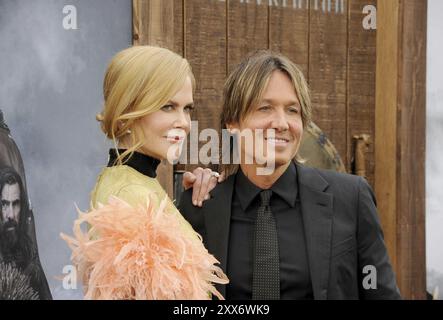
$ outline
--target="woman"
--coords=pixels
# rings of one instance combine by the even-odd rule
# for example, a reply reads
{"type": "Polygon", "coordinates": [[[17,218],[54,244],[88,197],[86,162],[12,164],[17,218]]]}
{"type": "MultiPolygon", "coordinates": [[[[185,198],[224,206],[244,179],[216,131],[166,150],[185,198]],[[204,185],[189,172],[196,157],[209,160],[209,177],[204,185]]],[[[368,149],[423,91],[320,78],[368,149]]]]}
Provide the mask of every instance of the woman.
{"type": "Polygon", "coordinates": [[[220,269],[214,265],[217,261],[203,246],[200,238],[177,210],[156,179],[156,169],[161,160],[173,161],[179,158],[185,137],[190,132],[191,114],[193,107],[193,92],[195,82],[189,63],[182,57],[166,49],[147,46],[137,46],[122,51],[115,56],[107,69],[104,81],[104,108],[97,118],[106,137],[112,140],[116,148],[110,150],[108,167],[103,169],[91,194],[92,211],[81,216],[74,226],[75,239],[64,236],[73,250],[73,259],[82,276],[86,291],[85,298],[99,299],[202,299],[210,297],[210,292],[222,298],[211,283],[227,283],[227,278],[220,269]],[[81,233],[80,224],[86,222],[91,226],[87,234],[81,233]]]}

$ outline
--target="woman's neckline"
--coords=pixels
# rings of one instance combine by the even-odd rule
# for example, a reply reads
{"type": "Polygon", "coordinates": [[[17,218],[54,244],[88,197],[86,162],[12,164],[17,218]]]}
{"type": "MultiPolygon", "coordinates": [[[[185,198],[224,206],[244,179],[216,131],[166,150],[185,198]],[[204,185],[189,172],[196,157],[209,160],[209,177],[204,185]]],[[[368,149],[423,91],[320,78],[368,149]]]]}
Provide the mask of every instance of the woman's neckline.
{"type": "MultiPolygon", "coordinates": [[[[160,164],[160,160],[157,159],[139,152],[134,152],[132,156],[126,161],[123,161],[123,164],[128,166],[134,169],[140,173],[147,176],[152,178],[156,178],[156,170],[159,164],[160,164]]],[[[109,159],[107,167],[112,167],[117,166],[116,160],[118,156],[116,149],[109,149],[109,159]]],[[[127,150],[125,149],[118,149],[118,153],[121,154],[127,150]]]]}

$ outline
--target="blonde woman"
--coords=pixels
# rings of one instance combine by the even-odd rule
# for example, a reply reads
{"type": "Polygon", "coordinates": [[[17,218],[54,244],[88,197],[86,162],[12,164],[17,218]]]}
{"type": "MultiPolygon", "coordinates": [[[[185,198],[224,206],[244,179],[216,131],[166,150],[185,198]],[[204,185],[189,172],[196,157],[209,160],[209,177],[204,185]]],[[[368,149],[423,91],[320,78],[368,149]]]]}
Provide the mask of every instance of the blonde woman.
{"type": "MultiPolygon", "coordinates": [[[[110,150],[108,166],[101,171],[91,195],[92,210],[80,216],[74,226],[75,239],[64,236],[73,251],[72,258],[83,278],[86,299],[201,299],[210,298],[210,292],[222,298],[212,283],[227,283],[227,278],[216,264],[216,260],[204,247],[199,236],[183,218],[156,179],[156,168],[162,160],[172,161],[178,159],[185,139],[190,130],[195,82],[189,63],[182,57],[166,49],[148,46],[137,46],[122,51],[113,58],[106,72],[104,83],[104,108],[97,118],[105,135],[114,142],[115,148],[110,150]],[[90,227],[86,235],[80,228],[81,223],[87,223],[90,227]]],[[[200,188],[194,188],[194,201],[200,205],[209,191],[215,184],[211,171],[199,169],[185,176],[185,185],[190,186],[196,181],[200,188]]]]}

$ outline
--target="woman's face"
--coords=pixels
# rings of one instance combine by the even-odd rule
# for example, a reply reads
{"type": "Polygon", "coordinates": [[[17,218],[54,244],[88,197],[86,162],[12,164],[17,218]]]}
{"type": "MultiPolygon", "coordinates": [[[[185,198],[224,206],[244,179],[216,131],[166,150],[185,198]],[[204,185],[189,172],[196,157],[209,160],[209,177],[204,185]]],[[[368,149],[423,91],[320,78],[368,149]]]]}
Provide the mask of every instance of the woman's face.
{"type": "Polygon", "coordinates": [[[139,151],[147,155],[151,156],[160,160],[167,159],[171,162],[179,158],[186,136],[189,135],[191,122],[191,112],[194,108],[193,103],[193,91],[191,79],[188,76],[183,86],[159,111],[147,115],[140,119],[138,123],[143,131],[146,141],[139,151]]]}

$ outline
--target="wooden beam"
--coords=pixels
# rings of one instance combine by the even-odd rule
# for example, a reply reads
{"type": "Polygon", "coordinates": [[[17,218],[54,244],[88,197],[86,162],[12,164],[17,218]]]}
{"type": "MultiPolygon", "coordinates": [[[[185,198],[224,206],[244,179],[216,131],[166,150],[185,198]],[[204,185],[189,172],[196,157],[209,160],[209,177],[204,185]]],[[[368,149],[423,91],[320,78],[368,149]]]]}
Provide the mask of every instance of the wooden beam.
{"type": "Polygon", "coordinates": [[[376,119],[375,152],[376,165],[375,172],[375,190],[378,201],[378,206],[388,248],[397,276],[399,286],[404,299],[426,299],[425,234],[425,148],[426,80],[426,30],[427,0],[383,0],[378,2],[377,25],[376,119]]]}
{"type": "MultiPolygon", "coordinates": [[[[227,15],[228,3],[224,1],[190,0],[184,1],[184,14],[185,36],[184,46],[185,50],[185,56],[191,64],[197,83],[194,101],[197,107],[193,113],[193,120],[198,121],[198,127],[199,133],[206,128],[211,128],[216,130],[220,129],[221,102],[223,86],[227,72],[227,30],[228,26],[227,15]]],[[[207,165],[201,163],[195,164],[199,159],[189,157],[190,163],[184,167],[190,171],[194,169],[199,165],[203,167],[207,165]]],[[[207,143],[206,141],[200,141],[199,146],[199,152],[203,145],[207,143]]]]}
{"type": "Polygon", "coordinates": [[[307,79],[308,79],[309,61],[309,17],[310,13],[308,1],[296,2],[299,6],[294,8],[294,3],[290,6],[286,7],[280,6],[273,6],[269,7],[269,48],[274,51],[280,52],[289,58],[299,66],[307,79]]]}
{"type": "Polygon", "coordinates": [[[355,136],[369,135],[369,146],[363,150],[365,156],[363,160],[365,171],[365,177],[372,186],[374,185],[374,171],[375,167],[374,150],[375,123],[376,59],[376,30],[367,30],[362,26],[363,12],[363,8],[368,5],[376,5],[377,0],[350,0],[348,6],[348,47],[347,70],[347,156],[351,165],[353,159],[355,165],[356,145],[353,140],[355,136]]]}
{"type": "Polygon", "coordinates": [[[254,2],[248,3],[242,3],[237,0],[227,0],[227,17],[228,21],[227,32],[227,74],[229,74],[236,65],[248,54],[256,50],[263,49],[268,49],[268,30],[269,26],[268,7],[266,3],[259,5],[254,2]]]}
{"type": "Polygon", "coordinates": [[[399,0],[392,1],[378,1],[377,24],[377,57],[376,80],[375,137],[375,160],[376,164],[374,182],[376,196],[378,200],[378,206],[385,235],[385,239],[394,269],[397,270],[396,230],[397,222],[396,194],[397,138],[397,113],[398,79],[398,22],[399,0]]]}
{"type": "Polygon", "coordinates": [[[313,113],[313,120],[334,144],[346,167],[349,171],[349,163],[347,155],[347,114],[346,110],[347,90],[347,44],[348,22],[347,11],[348,1],[345,1],[343,11],[339,11],[338,13],[326,11],[328,9],[328,2],[311,2],[309,10],[309,42],[308,79],[311,90],[313,113]]]}

